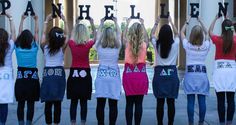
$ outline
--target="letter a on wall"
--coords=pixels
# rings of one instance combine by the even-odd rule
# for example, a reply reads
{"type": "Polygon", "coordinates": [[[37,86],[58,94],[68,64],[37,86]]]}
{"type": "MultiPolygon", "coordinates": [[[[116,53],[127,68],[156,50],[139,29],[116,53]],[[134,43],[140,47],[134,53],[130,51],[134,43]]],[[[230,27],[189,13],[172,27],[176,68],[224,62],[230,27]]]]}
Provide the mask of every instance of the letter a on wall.
{"type": "Polygon", "coordinates": [[[30,15],[33,16],[35,15],[35,13],[32,6],[31,1],[28,1],[27,7],[25,12],[24,15],[28,16],[29,15],[28,12],[30,12],[30,15]]]}

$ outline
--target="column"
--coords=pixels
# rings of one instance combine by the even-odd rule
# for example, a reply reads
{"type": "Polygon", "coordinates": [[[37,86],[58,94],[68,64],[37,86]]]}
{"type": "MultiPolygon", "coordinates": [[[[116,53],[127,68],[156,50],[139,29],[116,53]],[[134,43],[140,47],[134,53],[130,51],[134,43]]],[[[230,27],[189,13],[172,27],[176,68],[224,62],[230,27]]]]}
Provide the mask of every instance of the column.
{"type": "MultiPolygon", "coordinates": [[[[180,31],[186,20],[187,10],[187,0],[180,0],[179,3],[179,12],[180,10],[179,17],[179,29],[178,27],[179,31],[180,31]]],[[[182,44],[182,43],[181,41],[180,46],[178,60],[178,69],[181,70],[185,70],[186,62],[186,54],[182,44]]]]}
{"type": "MultiPolygon", "coordinates": [[[[65,1],[64,2],[64,13],[66,17],[69,30],[71,32],[73,28],[75,20],[74,22],[74,15],[77,13],[74,13],[74,6],[78,6],[73,4],[75,4],[78,2],[74,2],[77,0],[67,0],[65,1]]],[[[68,48],[70,47],[67,47],[65,52],[65,56],[64,63],[65,68],[69,68],[71,65],[72,58],[70,49],[68,48]]]]}

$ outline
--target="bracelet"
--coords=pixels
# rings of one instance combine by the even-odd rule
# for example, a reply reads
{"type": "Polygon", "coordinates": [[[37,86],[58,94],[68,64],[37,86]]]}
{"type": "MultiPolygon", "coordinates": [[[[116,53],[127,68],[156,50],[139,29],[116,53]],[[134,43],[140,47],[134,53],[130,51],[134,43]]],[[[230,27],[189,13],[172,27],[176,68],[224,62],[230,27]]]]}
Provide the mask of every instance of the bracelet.
{"type": "Polygon", "coordinates": [[[10,16],[9,21],[12,21],[14,19],[11,17],[10,16]]]}
{"type": "Polygon", "coordinates": [[[158,23],[153,24],[156,25],[158,25],[158,23]]]}
{"type": "Polygon", "coordinates": [[[186,22],[187,25],[189,25],[189,22],[186,22]]]}

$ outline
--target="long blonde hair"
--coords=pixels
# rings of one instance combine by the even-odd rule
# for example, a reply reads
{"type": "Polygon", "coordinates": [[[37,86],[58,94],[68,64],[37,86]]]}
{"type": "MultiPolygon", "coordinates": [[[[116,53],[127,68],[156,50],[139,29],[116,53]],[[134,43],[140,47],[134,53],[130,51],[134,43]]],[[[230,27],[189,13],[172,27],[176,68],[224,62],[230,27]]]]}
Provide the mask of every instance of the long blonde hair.
{"type": "Polygon", "coordinates": [[[101,41],[102,48],[108,48],[106,47],[111,48],[119,48],[119,47],[116,37],[117,37],[114,31],[111,27],[107,27],[109,28],[105,28],[103,31],[101,41]]]}
{"type": "Polygon", "coordinates": [[[86,43],[89,39],[89,35],[87,27],[83,24],[77,24],[73,30],[72,33],[73,31],[72,35],[73,33],[72,37],[76,43],[77,44],[86,44],[86,43]]]}
{"type": "Polygon", "coordinates": [[[193,45],[202,45],[204,37],[203,31],[202,27],[201,27],[197,25],[193,27],[191,31],[190,38],[190,43],[193,45]]]}
{"type": "Polygon", "coordinates": [[[138,56],[139,51],[142,44],[144,42],[143,29],[140,23],[134,23],[129,29],[128,35],[130,46],[131,44],[131,50],[134,57],[137,58],[138,56]]]}

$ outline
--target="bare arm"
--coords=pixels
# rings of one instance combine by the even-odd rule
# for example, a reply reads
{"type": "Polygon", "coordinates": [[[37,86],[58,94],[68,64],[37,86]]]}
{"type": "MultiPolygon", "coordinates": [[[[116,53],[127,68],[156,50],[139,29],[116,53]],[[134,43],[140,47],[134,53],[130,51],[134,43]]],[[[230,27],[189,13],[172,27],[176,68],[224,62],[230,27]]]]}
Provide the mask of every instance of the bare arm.
{"type": "Polygon", "coordinates": [[[42,49],[43,49],[46,44],[46,38],[47,28],[48,22],[52,20],[53,18],[52,19],[52,14],[49,14],[46,18],[46,19],[44,23],[43,29],[42,36],[40,44],[42,49]]]}
{"type": "Polygon", "coordinates": [[[150,38],[150,40],[151,42],[152,38],[156,38],[156,33],[155,35],[157,27],[160,20],[160,16],[158,16],[153,27],[151,31],[150,38]]]}
{"type": "Polygon", "coordinates": [[[174,37],[177,37],[179,34],[177,29],[172,20],[171,16],[169,16],[168,20],[172,27],[174,33],[174,37]]]}
{"type": "Polygon", "coordinates": [[[118,42],[118,44],[121,48],[122,45],[121,40],[121,31],[117,21],[117,18],[113,17],[113,20],[115,24],[116,36],[116,42],[118,42]]]}
{"type": "Polygon", "coordinates": [[[21,18],[19,29],[18,36],[20,35],[23,30],[23,26],[24,20],[28,17],[23,14],[21,18]]]}
{"type": "Polygon", "coordinates": [[[65,50],[68,44],[69,36],[69,30],[67,22],[65,17],[62,13],[61,18],[62,16],[61,20],[62,19],[64,23],[64,34],[66,38],[66,39],[63,46],[63,52],[65,52],[65,50]]]}
{"type": "Polygon", "coordinates": [[[211,24],[208,32],[210,37],[214,35],[213,30],[216,22],[219,17],[218,16],[217,14],[216,16],[212,23],[211,24]]]}
{"type": "Polygon", "coordinates": [[[39,29],[38,16],[36,15],[33,17],[35,21],[35,31],[34,38],[36,42],[39,42],[39,29]]]}
{"type": "Polygon", "coordinates": [[[95,27],[93,18],[90,18],[90,21],[89,19],[91,26],[94,39],[95,42],[96,40],[96,28],[95,27]]]}
{"type": "Polygon", "coordinates": [[[96,37],[96,42],[94,46],[96,49],[99,44],[101,40],[102,34],[102,29],[104,25],[105,19],[106,18],[102,18],[96,35],[97,39],[96,37]]]}
{"type": "Polygon", "coordinates": [[[147,48],[149,44],[149,39],[148,34],[145,27],[144,22],[145,21],[141,18],[138,20],[140,21],[144,32],[143,31],[144,39],[145,43],[146,41],[147,48]]]}
{"type": "Polygon", "coordinates": [[[14,22],[12,16],[8,13],[6,13],[7,18],[9,19],[10,25],[11,38],[15,43],[16,39],[16,32],[14,22]]]}
{"type": "Polygon", "coordinates": [[[183,41],[186,37],[185,33],[187,25],[189,25],[189,24],[191,17],[188,17],[188,18],[183,26],[181,30],[181,40],[183,41]]]}
{"type": "Polygon", "coordinates": [[[124,45],[126,45],[127,41],[127,33],[129,24],[131,20],[131,18],[128,18],[126,22],[126,26],[124,31],[122,35],[122,40],[124,45]]]}

